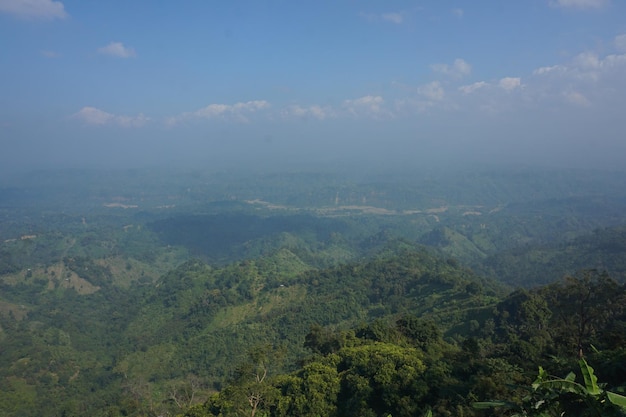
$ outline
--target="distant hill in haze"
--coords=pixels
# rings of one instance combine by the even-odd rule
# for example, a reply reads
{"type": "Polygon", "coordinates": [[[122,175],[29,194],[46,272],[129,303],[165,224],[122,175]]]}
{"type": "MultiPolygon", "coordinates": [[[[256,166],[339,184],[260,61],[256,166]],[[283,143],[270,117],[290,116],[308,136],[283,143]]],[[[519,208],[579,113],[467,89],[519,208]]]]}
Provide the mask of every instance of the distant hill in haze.
{"type": "MultiPolygon", "coordinates": [[[[594,334],[579,336],[597,349],[598,376],[618,387],[621,381],[607,370],[616,369],[623,330],[620,292],[625,279],[626,191],[624,177],[613,173],[518,171],[454,174],[355,175],[294,173],[230,176],[224,173],[156,173],[133,171],[112,176],[75,172],[36,174],[0,189],[0,414],[9,416],[108,415],[116,417],[183,413],[191,403],[202,404],[199,416],[227,409],[245,368],[266,349],[277,364],[272,368],[272,386],[282,392],[304,389],[308,366],[343,375],[335,379],[346,402],[352,389],[370,386],[370,368],[356,366],[362,357],[394,358],[394,367],[412,366],[416,372],[403,374],[408,385],[385,385],[403,403],[394,386],[413,390],[413,404],[438,406],[442,413],[458,409],[471,416],[471,398],[509,398],[507,375],[524,384],[548,357],[556,374],[567,374],[576,326],[576,295],[581,288],[597,288],[597,304],[613,308],[609,313],[593,310],[594,334]]],[[[364,403],[383,414],[414,415],[419,409],[378,408],[364,392],[364,403]]],[[[391,380],[401,377],[388,369],[391,380]]]]}

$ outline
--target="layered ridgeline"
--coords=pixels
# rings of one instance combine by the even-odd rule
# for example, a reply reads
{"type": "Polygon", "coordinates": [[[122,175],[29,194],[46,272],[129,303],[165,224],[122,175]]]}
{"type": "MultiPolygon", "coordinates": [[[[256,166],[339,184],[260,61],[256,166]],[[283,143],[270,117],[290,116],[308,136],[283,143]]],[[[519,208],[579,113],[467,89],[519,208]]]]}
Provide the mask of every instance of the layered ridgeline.
{"type": "Polygon", "coordinates": [[[292,373],[280,373],[281,350],[269,344],[256,346],[240,365],[227,386],[203,403],[192,407],[181,415],[188,417],[255,415],[279,416],[464,416],[502,415],[521,416],[622,416],[626,414],[626,347],[626,287],[595,271],[586,271],[580,275],[533,291],[517,290],[490,307],[478,308],[451,327],[439,327],[429,314],[419,317],[409,313],[387,316],[348,331],[314,326],[304,339],[310,353],[292,373]]]}
{"type": "Polygon", "coordinates": [[[496,399],[524,402],[521,392],[506,387],[511,382],[529,386],[540,365],[559,377],[578,367],[579,345],[602,382],[616,394],[623,383],[623,287],[607,277],[624,282],[626,181],[622,175],[574,172],[490,173],[456,176],[423,175],[352,177],[337,175],[293,174],[239,177],[225,174],[192,173],[178,176],[133,171],[115,176],[71,172],[37,176],[0,191],[0,414],[10,416],[115,416],[202,415],[351,415],[417,415],[431,406],[437,415],[474,415],[473,401],[496,399]],[[258,378],[269,391],[250,403],[250,392],[258,378]],[[561,281],[568,274],[578,279],[561,281]]]}
{"type": "Polygon", "coordinates": [[[369,261],[320,270],[313,269],[288,250],[281,250],[270,256],[215,268],[197,260],[187,262],[166,274],[153,285],[137,280],[125,290],[106,282],[107,269],[67,260],[71,268],[90,272],[99,290],[81,294],[72,288],[54,287],[40,278],[27,285],[5,286],[5,298],[16,302],[30,300],[30,304],[5,304],[9,311],[1,320],[3,351],[1,367],[3,389],[2,410],[9,415],[94,415],[97,410],[138,415],[171,406],[171,391],[191,380],[204,388],[201,392],[221,387],[252,347],[269,343],[284,351],[282,370],[289,370],[306,354],[305,337],[313,325],[330,325],[345,329],[383,317],[408,314],[430,317],[448,328],[461,325],[470,313],[497,301],[498,286],[478,278],[453,262],[443,261],[423,253],[398,248],[369,261]]]}
{"type": "MultiPolygon", "coordinates": [[[[68,171],[35,173],[0,185],[0,276],[57,264],[65,257],[86,257],[104,262],[116,256],[153,279],[193,255],[215,266],[266,255],[286,247],[307,263],[319,268],[360,259],[378,251],[391,239],[401,239],[434,247],[442,257],[451,257],[480,273],[516,286],[530,286],[551,281],[584,268],[605,268],[618,279],[625,278],[618,251],[624,241],[623,226],[626,222],[626,176],[622,173],[572,170],[517,170],[472,172],[413,172],[372,174],[293,172],[257,175],[225,173],[134,170],[119,172],[68,171]],[[581,262],[568,261],[565,256],[581,262]]],[[[114,272],[114,280],[129,274],[114,272]]]]}
{"type": "MultiPolygon", "coordinates": [[[[530,383],[540,364],[556,374],[567,373],[580,348],[588,355],[602,381],[618,387],[624,383],[625,288],[602,273],[588,271],[576,278],[531,291],[519,290],[508,295],[494,282],[482,279],[457,264],[398,242],[369,260],[316,270],[285,248],[265,257],[214,268],[199,260],[187,261],[151,284],[137,280],[124,290],[101,279],[98,290],[80,295],[75,289],[56,287],[35,280],[27,298],[23,289],[3,287],[5,298],[32,300],[2,317],[2,398],[0,406],[4,415],[26,416],[89,415],[163,415],[186,412],[188,416],[225,415],[412,415],[432,406],[440,415],[471,413],[474,400],[496,398],[521,401],[522,394],[507,383],[530,383]]],[[[106,270],[67,259],[68,268],[91,271],[94,277],[106,276],[106,270]]]]}

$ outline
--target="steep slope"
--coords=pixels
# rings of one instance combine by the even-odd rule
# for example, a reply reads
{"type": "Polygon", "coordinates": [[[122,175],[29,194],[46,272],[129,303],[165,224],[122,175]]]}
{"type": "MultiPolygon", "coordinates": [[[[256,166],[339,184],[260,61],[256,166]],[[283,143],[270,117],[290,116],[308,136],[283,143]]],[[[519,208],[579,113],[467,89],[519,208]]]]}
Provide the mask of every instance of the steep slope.
{"type": "MultiPolygon", "coordinates": [[[[438,259],[425,252],[403,249],[407,244],[399,244],[378,256],[365,261],[319,270],[314,269],[289,250],[283,248],[270,256],[243,261],[218,268],[197,260],[188,261],[164,275],[154,283],[149,280],[134,280],[127,286],[110,285],[106,269],[94,269],[89,279],[103,279],[98,291],[81,295],[72,287],[48,287],[47,279],[8,288],[3,309],[8,313],[0,317],[3,352],[0,362],[0,381],[4,394],[0,408],[5,415],[40,416],[94,414],[96,409],[114,414],[130,415],[171,410],[170,393],[175,387],[195,381],[204,387],[220,387],[251,349],[261,344],[270,344],[284,351],[281,369],[289,370],[305,353],[304,340],[312,326],[318,324],[345,329],[380,318],[391,318],[405,314],[433,318],[445,328],[451,328],[479,309],[497,303],[498,286],[477,277],[454,262],[438,259]],[[26,314],[18,316],[9,313],[21,300],[30,300],[26,314]]],[[[74,259],[67,266],[78,270],[86,269],[74,259]]]]}
{"type": "Polygon", "coordinates": [[[573,275],[579,270],[592,268],[602,271],[606,271],[614,278],[622,282],[626,280],[626,227],[619,227],[598,229],[591,233],[572,239],[548,245],[540,245],[528,246],[502,252],[486,258],[476,269],[482,274],[497,277],[504,282],[513,285],[527,287],[549,283],[559,279],[566,275],[573,275]]]}

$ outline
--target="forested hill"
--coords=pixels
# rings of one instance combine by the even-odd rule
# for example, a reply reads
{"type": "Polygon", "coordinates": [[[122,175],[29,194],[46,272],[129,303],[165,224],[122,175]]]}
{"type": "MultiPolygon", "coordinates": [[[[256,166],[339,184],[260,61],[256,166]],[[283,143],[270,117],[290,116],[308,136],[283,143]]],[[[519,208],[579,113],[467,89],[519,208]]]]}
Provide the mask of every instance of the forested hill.
{"type": "Polygon", "coordinates": [[[199,261],[188,262],[165,276],[154,288],[143,296],[147,300],[125,331],[125,335],[135,346],[134,353],[121,362],[129,378],[157,379],[180,378],[193,374],[214,386],[219,386],[234,370],[233,366],[254,346],[269,343],[284,348],[284,366],[288,369],[307,354],[303,342],[312,325],[332,326],[344,329],[379,318],[408,313],[432,318],[450,328],[463,320],[468,313],[496,303],[497,285],[480,279],[456,264],[440,260],[422,252],[406,251],[374,260],[316,271],[308,267],[289,251],[281,250],[271,257],[237,263],[224,268],[214,269],[199,261]]]}
{"type": "MultiPolygon", "coordinates": [[[[346,329],[380,318],[384,320],[406,314],[432,319],[447,329],[456,328],[454,338],[465,331],[465,321],[485,307],[493,308],[501,291],[498,285],[481,279],[452,261],[440,260],[426,253],[397,248],[372,260],[320,270],[313,269],[288,250],[280,250],[271,256],[239,262],[218,269],[197,260],[187,262],[166,274],[153,285],[138,280],[125,291],[106,282],[106,273],[93,271],[88,277],[103,277],[98,291],[79,295],[73,288],[55,287],[38,278],[29,285],[3,285],[3,304],[9,313],[1,316],[3,352],[0,361],[3,390],[0,406],[4,414],[18,416],[97,415],[96,411],[107,410],[105,415],[143,415],[153,409],[173,410],[168,391],[192,381],[199,381],[204,393],[222,385],[249,350],[260,344],[272,344],[284,351],[282,370],[290,370],[306,354],[305,337],[313,325],[331,326],[338,329],[346,329]],[[21,304],[23,309],[10,307],[21,304]]],[[[79,271],[97,265],[74,266],[79,271]]]]}
{"type": "Polygon", "coordinates": [[[387,316],[348,330],[316,326],[307,334],[304,345],[310,350],[292,373],[280,373],[279,366],[283,359],[275,345],[260,344],[249,351],[224,389],[184,413],[185,417],[253,415],[282,416],[472,416],[495,415],[564,416],[626,416],[626,314],[626,289],[605,275],[589,271],[580,276],[531,291],[517,290],[489,308],[458,316],[456,327],[464,326],[463,336],[457,333],[451,338],[432,316],[419,316],[409,313],[387,316]]]}
{"type": "Polygon", "coordinates": [[[500,252],[485,259],[474,269],[488,276],[498,276],[504,283],[522,284],[529,287],[554,281],[566,275],[571,275],[583,269],[594,269],[611,271],[611,276],[620,281],[626,281],[626,227],[620,227],[596,229],[593,233],[583,235],[571,240],[535,246],[530,245],[500,252]]]}
{"type": "Polygon", "coordinates": [[[431,406],[437,415],[482,415],[471,406],[477,400],[503,399],[523,406],[524,395],[506,385],[510,382],[530,386],[540,364],[554,376],[567,376],[581,351],[611,392],[619,393],[624,384],[624,251],[626,215],[626,177],[609,173],[575,173],[567,171],[434,176],[428,175],[349,177],[295,173],[241,177],[197,172],[180,176],[135,172],[112,176],[71,172],[34,176],[0,191],[0,416],[89,416],[246,415],[269,416],[418,415],[431,406]],[[263,379],[265,392],[254,410],[247,409],[251,374],[263,379]]]}
{"type": "Polygon", "coordinates": [[[2,317],[2,352],[0,367],[3,394],[0,407],[7,416],[108,415],[161,415],[183,411],[194,402],[204,404],[187,415],[239,415],[252,373],[267,365],[268,376],[262,387],[270,392],[257,407],[272,415],[412,415],[430,405],[441,410],[463,410],[471,416],[471,400],[518,395],[503,388],[505,382],[527,382],[538,364],[550,365],[559,372],[569,365],[580,343],[588,353],[600,348],[598,374],[615,386],[624,383],[619,375],[610,374],[624,341],[624,287],[605,276],[591,272],[581,278],[527,292],[522,290],[507,296],[500,285],[478,277],[455,262],[395,244],[372,259],[316,270],[284,248],[267,257],[237,262],[218,269],[198,260],[187,261],[152,284],[136,280],[126,291],[102,281],[98,291],[80,296],[72,289],[48,287],[41,281],[36,288],[3,286],[4,300],[26,300],[24,290],[33,297],[27,315],[16,316],[12,310],[2,317]],[[588,316],[579,318],[578,303],[586,296],[588,316]],[[576,332],[579,321],[590,319],[583,332],[576,332]],[[388,369],[384,379],[376,370],[388,369]]]}

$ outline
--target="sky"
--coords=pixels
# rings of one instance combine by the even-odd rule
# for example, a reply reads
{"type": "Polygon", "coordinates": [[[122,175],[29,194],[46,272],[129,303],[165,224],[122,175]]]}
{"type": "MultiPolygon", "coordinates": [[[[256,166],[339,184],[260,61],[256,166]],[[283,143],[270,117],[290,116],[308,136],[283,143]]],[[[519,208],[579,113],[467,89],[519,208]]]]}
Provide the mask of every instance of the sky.
{"type": "Polygon", "coordinates": [[[235,166],[295,167],[316,164],[361,164],[366,167],[435,165],[446,168],[464,163],[574,166],[621,169],[626,156],[626,0],[483,0],[447,1],[352,0],[280,1],[252,0],[212,1],[206,0],[156,1],[134,0],[0,0],[0,173],[43,168],[123,168],[149,166],[235,166]]]}

